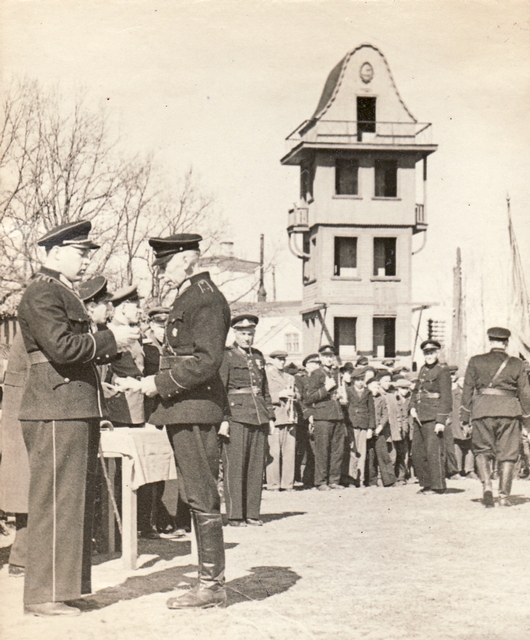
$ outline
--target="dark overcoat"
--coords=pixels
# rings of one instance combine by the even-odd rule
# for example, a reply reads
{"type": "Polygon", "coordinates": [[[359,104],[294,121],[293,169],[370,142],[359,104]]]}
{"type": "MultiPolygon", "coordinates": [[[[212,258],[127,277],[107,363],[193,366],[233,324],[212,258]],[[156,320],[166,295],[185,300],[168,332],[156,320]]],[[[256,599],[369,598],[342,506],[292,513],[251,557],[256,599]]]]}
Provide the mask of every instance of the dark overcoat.
{"type": "Polygon", "coordinates": [[[150,417],[150,422],[155,425],[202,424],[220,424],[223,419],[227,402],[226,393],[219,374],[219,369],[223,360],[226,338],[230,325],[230,310],[226,299],[209,277],[209,273],[203,272],[192,276],[186,289],[175,299],[167,321],[164,353],[160,362],[160,372],[154,377],[158,393],[158,403],[150,417]]]}
{"type": "Polygon", "coordinates": [[[0,509],[8,513],[27,513],[28,505],[29,477],[29,464],[27,451],[23,437],[21,425],[18,418],[23,392],[29,369],[29,362],[20,331],[14,337],[9,354],[4,381],[4,389],[0,432],[2,456],[0,464],[0,509]]]}

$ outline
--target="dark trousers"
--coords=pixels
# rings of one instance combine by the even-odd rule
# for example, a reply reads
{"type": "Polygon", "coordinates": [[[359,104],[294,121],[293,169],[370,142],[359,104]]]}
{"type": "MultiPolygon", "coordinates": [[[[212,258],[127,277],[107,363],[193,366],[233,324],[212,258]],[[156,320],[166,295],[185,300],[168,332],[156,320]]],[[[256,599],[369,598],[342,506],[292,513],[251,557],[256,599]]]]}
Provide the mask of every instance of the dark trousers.
{"type": "Polygon", "coordinates": [[[383,486],[390,486],[396,483],[396,478],[390,456],[389,447],[385,435],[379,433],[378,437],[374,435],[371,439],[367,440],[367,484],[372,486],[377,484],[378,472],[378,468],[381,475],[381,479],[383,486]]]}
{"type": "Polygon", "coordinates": [[[24,604],[36,604],[78,599],[90,586],[91,549],[94,499],[92,481],[96,471],[99,436],[99,420],[22,421],[23,434],[28,452],[31,478],[29,491],[27,549],[24,596],[24,604]]]}
{"type": "Polygon", "coordinates": [[[426,422],[421,425],[415,424],[412,446],[412,455],[415,474],[421,487],[437,490],[445,490],[446,486],[445,477],[444,446],[444,436],[435,434],[435,421],[426,422]]]}
{"type": "Polygon", "coordinates": [[[230,436],[223,445],[224,495],[229,520],[254,519],[259,519],[260,511],[268,425],[250,425],[230,421],[230,436]]]}
{"type": "Polygon", "coordinates": [[[455,444],[451,424],[445,426],[443,434],[444,443],[445,451],[444,449],[445,464],[446,476],[450,477],[459,473],[459,468],[457,462],[455,451],[455,444]]]}
{"type": "Polygon", "coordinates": [[[328,421],[314,420],[314,443],[315,465],[315,484],[317,487],[325,484],[337,484],[340,482],[342,462],[344,454],[345,436],[344,424],[340,421],[328,421]]]}
{"type": "Polygon", "coordinates": [[[313,447],[313,442],[309,433],[307,420],[299,423],[296,432],[296,446],[295,469],[295,480],[301,482],[306,486],[313,486],[314,482],[315,467],[315,463],[313,447]]]}
{"type": "Polygon", "coordinates": [[[504,417],[486,417],[472,421],[473,430],[472,433],[472,444],[474,455],[484,454],[496,457],[498,463],[505,462],[516,462],[519,454],[521,431],[520,421],[519,418],[504,417]]]}
{"type": "Polygon", "coordinates": [[[9,560],[9,564],[19,566],[24,568],[26,564],[27,546],[27,514],[23,513],[16,513],[15,518],[16,536],[10,551],[9,560]]]}
{"type": "Polygon", "coordinates": [[[167,426],[167,432],[174,451],[178,473],[184,489],[186,501],[194,511],[211,514],[220,514],[220,500],[217,485],[217,481],[219,473],[219,449],[216,425],[202,425],[180,424],[167,426]]]}
{"type": "Polygon", "coordinates": [[[402,440],[398,440],[393,442],[396,457],[394,465],[394,469],[395,475],[398,481],[402,482],[409,478],[408,469],[408,456],[409,446],[408,437],[406,434],[402,440]]]}

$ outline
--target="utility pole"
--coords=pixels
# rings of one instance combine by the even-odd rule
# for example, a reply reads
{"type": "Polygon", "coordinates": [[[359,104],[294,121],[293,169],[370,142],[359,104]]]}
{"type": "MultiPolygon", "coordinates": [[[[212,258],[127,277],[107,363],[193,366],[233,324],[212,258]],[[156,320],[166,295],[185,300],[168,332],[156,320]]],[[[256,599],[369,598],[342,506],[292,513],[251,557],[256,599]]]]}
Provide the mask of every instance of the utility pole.
{"type": "Polygon", "coordinates": [[[454,277],[453,290],[453,315],[451,352],[450,363],[459,367],[460,372],[464,370],[465,366],[464,332],[463,319],[462,278],[461,255],[460,247],[457,247],[456,264],[453,270],[454,277]]]}
{"type": "Polygon", "coordinates": [[[260,234],[260,279],[258,293],[258,302],[265,302],[267,298],[266,290],[264,284],[264,234],[260,234]]]}

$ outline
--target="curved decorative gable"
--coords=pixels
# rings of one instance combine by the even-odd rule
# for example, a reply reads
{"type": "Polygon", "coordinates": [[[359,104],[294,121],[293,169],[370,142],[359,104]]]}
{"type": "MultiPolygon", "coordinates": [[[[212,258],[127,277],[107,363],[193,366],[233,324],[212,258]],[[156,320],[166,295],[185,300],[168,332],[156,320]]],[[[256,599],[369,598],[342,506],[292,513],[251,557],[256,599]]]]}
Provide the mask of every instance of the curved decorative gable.
{"type": "Polygon", "coordinates": [[[333,68],[327,79],[316,110],[310,121],[322,119],[340,121],[357,121],[357,97],[377,97],[377,122],[418,122],[405,104],[399,93],[386,58],[377,48],[369,44],[362,44],[351,51],[333,68]]]}

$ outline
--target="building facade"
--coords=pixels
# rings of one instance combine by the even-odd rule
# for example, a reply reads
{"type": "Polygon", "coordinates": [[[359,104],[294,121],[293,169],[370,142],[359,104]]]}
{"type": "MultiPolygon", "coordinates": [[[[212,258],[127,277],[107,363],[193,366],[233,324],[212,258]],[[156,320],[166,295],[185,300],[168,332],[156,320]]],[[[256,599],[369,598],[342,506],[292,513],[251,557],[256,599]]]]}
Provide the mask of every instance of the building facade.
{"type": "Polygon", "coordinates": [[[435,151],[430,123],[419,123],[407,108],[398,91],[386,60],[378,48],[365,44],[349,52],[330,73],[315,113],[287,138],[288,150],[281,164],[300,166],[300,200],[289,212],[288,231],[291,251],[303,260],[303,298],[302,309],[304,353],[312,352],[325,342],[335,344],[343,361],[363,354],[379,359],[394,357],[410,360],[412,345],[412,306],[411,291],[413,236],[426,231],[426,201],[427,157],[435,151]]]}

